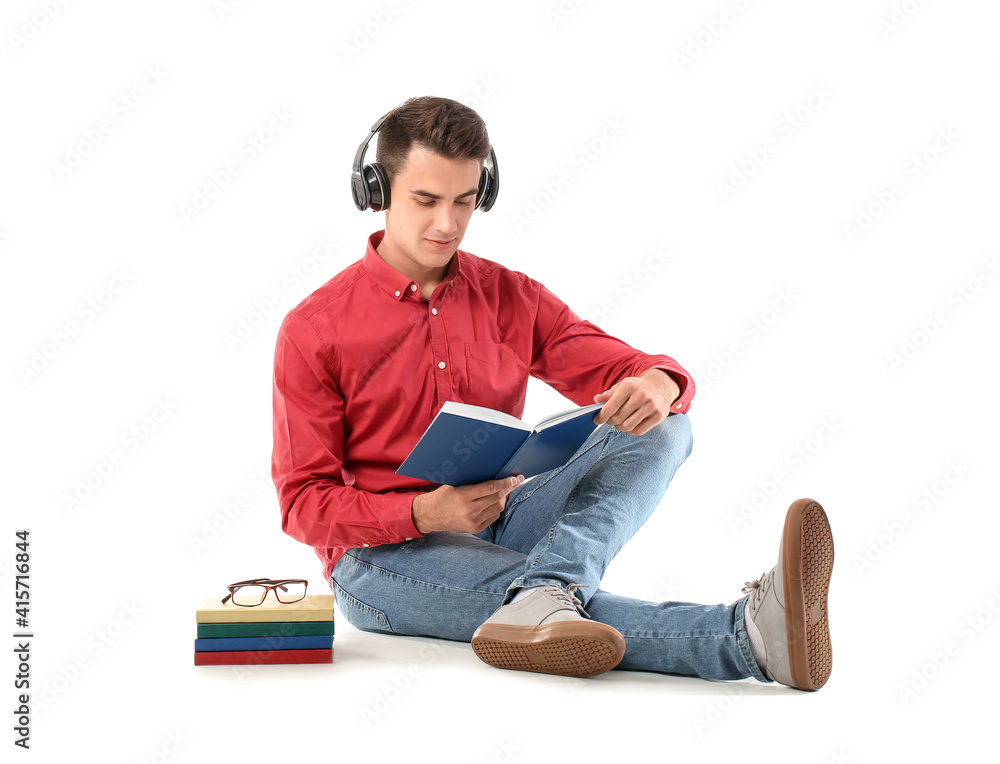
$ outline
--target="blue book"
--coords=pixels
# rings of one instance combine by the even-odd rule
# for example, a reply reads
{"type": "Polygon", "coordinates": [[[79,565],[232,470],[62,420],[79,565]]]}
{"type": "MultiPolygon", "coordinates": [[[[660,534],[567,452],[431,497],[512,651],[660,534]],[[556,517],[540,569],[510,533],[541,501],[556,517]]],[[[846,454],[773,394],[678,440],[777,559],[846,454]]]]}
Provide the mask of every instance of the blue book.
{"type": "Polygon", "coordinates": [[[532,427],[514,416],[484,407],[448,401],[441,408],[409,454],[397,470],[396,474],[436,483],[454,486],[464,485],[521,474],[526,479],[566,464],[597,427],[593,419],[604,404],[598,403],[554,414],[532,427]]]}
{"type": "Polygon", "coordinates": [[[195,651],[241,651],[332,648],[333,636],[271,636],[257,637],[195,638],[195,651]]]}

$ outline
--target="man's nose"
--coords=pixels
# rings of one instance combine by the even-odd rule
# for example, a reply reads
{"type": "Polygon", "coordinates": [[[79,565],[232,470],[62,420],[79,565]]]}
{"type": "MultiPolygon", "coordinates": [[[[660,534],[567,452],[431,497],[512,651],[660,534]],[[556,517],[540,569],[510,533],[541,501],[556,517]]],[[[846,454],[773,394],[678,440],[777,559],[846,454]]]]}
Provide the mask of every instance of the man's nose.
{"type": "Polygon", "coordinates": [[[451,204],[440,204],[435,219],[435,226],[441,232],[449,235],[454,233],[457,227],[456,222],[456,216],[451,204]]]}

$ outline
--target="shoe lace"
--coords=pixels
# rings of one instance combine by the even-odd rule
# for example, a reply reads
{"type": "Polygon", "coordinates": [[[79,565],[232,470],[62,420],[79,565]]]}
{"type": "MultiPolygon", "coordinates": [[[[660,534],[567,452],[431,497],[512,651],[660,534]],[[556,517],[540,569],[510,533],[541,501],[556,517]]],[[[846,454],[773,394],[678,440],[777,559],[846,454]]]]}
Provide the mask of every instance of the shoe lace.
{"type": "Polygon", "coordinates": [[[774,571],[773,569],[765,574],[762,573],[759,578],[745,583],[741,591],[744,593],[752,593],[750,604],[752,608],[756,608],[759,604],[773,577],[774,571]]]}
{"type": "Polygon", "coordinates": [[[583,616],[589,619],[591,617],[584,609],[580,600],[576,597],[575,592],[581,588],[589,588],[589,585],[567,584],[565,591],[559,590],[552,593],[553,597],[558,600],[577,609],[583,616]]]}

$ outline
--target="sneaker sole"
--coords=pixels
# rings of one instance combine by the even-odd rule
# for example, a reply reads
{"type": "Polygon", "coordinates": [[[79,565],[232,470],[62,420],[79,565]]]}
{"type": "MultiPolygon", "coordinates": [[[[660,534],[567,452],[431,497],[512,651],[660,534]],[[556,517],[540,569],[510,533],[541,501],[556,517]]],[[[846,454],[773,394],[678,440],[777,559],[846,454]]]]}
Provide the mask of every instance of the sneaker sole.
{"type": "Polygon", "coordinates": [[[782,580],[785,600],[789,669],[794,684],[800,689],[813,691],[819,689],[828,681],[832,668],[832,650],[829,629],[827,599],[834,558],[834,547],[832,534],[827,516],[821,505],[810,499],[800,499],[793,503],[787,515],[783,538],[782,580]]]}
{"type": "Polygon", "coordinates": [[[614,627],[596,622],[558,621],[544,626],[521,626],[485,623],[478,628],[472,638],[471,645],[477,656],[486,663],[497,668],[581,677],[595,676],[613,668],[619,664],[625,653],[625,640],[614,627]]]}

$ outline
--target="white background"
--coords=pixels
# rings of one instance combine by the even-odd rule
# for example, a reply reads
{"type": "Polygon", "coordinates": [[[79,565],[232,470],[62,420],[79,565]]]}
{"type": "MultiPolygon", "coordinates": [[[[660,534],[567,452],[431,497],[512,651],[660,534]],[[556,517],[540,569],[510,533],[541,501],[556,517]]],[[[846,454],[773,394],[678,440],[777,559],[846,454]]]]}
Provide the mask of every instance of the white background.
{"type": "MultiPolygon", "coordinates": [[[[15,528],[31,531],[32,757],[57,762],[88,749],[105,761],[324,760],[552,761],[565,754],[589,760],[878,761],[967,755],[993,720],[994,654],[1000,616],[1000,576],[996,571],[997,275],[998,143],[996,4],[987,2],[877,2],[529,3],[481,4],[408,0],[348,3],[54,2],[15,0],[3,9],[0,258],[3,269],[5,527],[0,548],[4,634],[13,634],[15,528]],[[233,580],[257,576],[306,576],[317,593],[329,592],[313,551],[283,534],[269,470],[272,349],[281,314],[362,254],[382,215],[356,212],[347,191],[351,159],[374,120],[409,96],[450,96],[475,107],[487,122],[502,174],[494,210],[475,214],[462,248],[541,280],[578,313],[645,352],[671,354],[702,381],[691,410],[696,446],[654,516],[613,563],[603,587],[635,597],[727,604],[774,562],[785,508],[802,495],[821,501],[831,519],[838,552],[829,601],[836,667],[826,688],[812,695],[777,686],[614,671],[590,681],[495,670],[481,663],[466,644],[361,633],[339,616],[332,666],[268,666],[242,677],[230,667],[194,668],[195,607],[233,580]],[[211,181],[233,160],[239,170],[218,194],[211,181]],[[200,190],[214,197],[200,212],[184,215],[200,190]],[[255,324],[236,345],[225,341],[243,322],[255,324]],[[289,116],[275,135],[264,130],[279,111],[289,116]],[[251,153],[246,140],[258,134],[269,143],[251,153]],[[98,487],[73,505],[87,479],[98,487]],[[743,171],[740,187],[719,187],[743,171]]],[[[572,404],[532,379],[524,418],[530,422],[572,404]]],[[[13,638],[3,680],[4,746],[14,739],[13,638]]]]}

